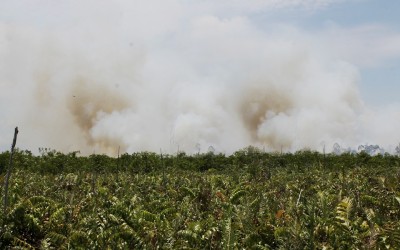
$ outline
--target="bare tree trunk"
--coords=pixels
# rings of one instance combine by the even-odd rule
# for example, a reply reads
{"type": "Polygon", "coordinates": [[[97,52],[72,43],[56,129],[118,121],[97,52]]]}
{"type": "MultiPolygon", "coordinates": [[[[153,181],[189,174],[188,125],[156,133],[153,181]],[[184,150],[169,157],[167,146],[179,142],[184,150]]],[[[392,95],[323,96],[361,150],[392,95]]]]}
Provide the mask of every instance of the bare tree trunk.
{"type": "Polygon", "coordinates": [[[4,214],[8,213],[7,212],[8,204],[8,191],[9,181],[11,173],[12,168],[14,151],[17,139],[17,135],[19,131],[17,126],[15,129],[13,141],[11,148],[9,163],[8,170],[7,169],[6,179],[4,185],[4,192],[5,190],[4,199],[4,214]]]}

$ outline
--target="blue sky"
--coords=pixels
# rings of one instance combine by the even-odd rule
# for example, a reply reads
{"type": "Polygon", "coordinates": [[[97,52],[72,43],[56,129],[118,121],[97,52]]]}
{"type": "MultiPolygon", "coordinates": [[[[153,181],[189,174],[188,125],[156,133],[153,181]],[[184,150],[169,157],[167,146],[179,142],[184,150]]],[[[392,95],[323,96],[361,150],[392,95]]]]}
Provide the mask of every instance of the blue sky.
{"type": "MultiPolygon", "coordinates": [[[[320,14],[321,16],[325,15],[332,19],[337,23],[343,26],[371,24],[375,24],[382,25],[396,32],[400,32],[400,15],[397,14],[400,9],[400,2],[393,0],[384,1],[368,0],[370,1],[352,3],[347,6],[343,4],[332,8],[328,13],[324,14],[325,11],[320,14]]],[[[394,102],[400,103],[400,96],[397,94],[400,93],[400,58],[398,57],[386,61],[376,67],[360,69],[362,78],[360,83],[362,92],[366,102],[377,105],[382,103],[386,104],[394,102]]]]}
{"type": "MultiPolygon", "coordinates": [[[[330,8],[323,10],[307,21],[305,25],[310,25],[319,20],[326,20],[334,22],[341,26],[380,25],[384,26],[396,32],[400,32],[400,15],[398,14],[400,9],[400,1],[392,0],[380,1],[372,0],[366,1],[358,1],[351,3],[343,4],[339,4],[330,8]]],[[[397,94],[400,93],[400,58],[398,57],[386,61],[375,67],[360,69],[361,75],[361,90],[366,102],[376,105],[386,104],[394,102],[400,102],[400,96],[397,94]]]]}
{"type": "Polygon", "coordinates": [[[66,151],[101,152],[111,153],[120,145],[122,150],[130,152],[141,150],[175,152],[177,147],[188,152],[198,151],[198,144],[204,151],[211,145],[218,151],[228,153],[252,144],[274,150],[283,147],[289,151],[306,147],[320,150],[322,144],[332,145],[336,142],[350,146],[366,143],[385,145],[389,148],[400,143],[400,132],[396,129],[400,124],[400,15],[400,1],[388,0],[129,0],[102,1],[96,0],[1,0],[0,6],[0,115],[3,121],[0,125],[0,149],[9,148],[8,133],[16,125],[21,126],[21,148],[51,147],[66,151]]]}
{"type": "MultiPolygon", "coordinates": [[[[381,26],[382,29],[387,29],[398,36],[400,32],[400,15],[398,14],[400,9],[400,1],[392,0],[381,1],[375,0],[360,0],[358,1],[340,1],[331,4],[326,7],[310,10],[306,8],[295,8],[281,9],[275,12],[264,12],[256,13],[252,18],[262,27],[264,23],[280,21],[278,22],[288,23],[300,27],[306,31],[319,31],[328,29],[332,26],[337,26],[344,29],[375,25],[381,26]]],[[[359,69],[361,76],[360,83],[360,89],[365,102],[370,105],[382,105],[400,102],[400,71],[400,58],[398,54],[390,58],[386,58],[372,67],[366,67],[360,66],[359,69]]],[[[373,46],[369,49],[374,50],[373,46]]]]}

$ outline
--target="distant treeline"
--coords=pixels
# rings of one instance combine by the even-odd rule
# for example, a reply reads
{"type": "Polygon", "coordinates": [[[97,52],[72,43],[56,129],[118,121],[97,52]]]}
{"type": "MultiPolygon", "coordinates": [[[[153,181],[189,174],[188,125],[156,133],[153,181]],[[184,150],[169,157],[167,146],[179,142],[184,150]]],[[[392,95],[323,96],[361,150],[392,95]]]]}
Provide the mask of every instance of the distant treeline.
{"type": "MultiPolygon", "coordinates": [[[[173,155],[150,152],[139,152],[130,154],[126,153],[116,157],[112,157],[105,155],[95,154],[88,156],[81,156],[78,152],[64,153],[49,149],[41,150],[41,154],[37,156],[26,150],[16,150],[14,157],[14,165],[17,169],[49,173],[71,172],[84,171],[109,172],[120,172],[120,171],[137,173],[139,172],[146,173],[154,171],[164,171],[171,168],[176,169],[199,171],[213,170],[217,171],[250,166],[255,166],[267,168],[296,168],[297,170],[306,169],[310,166],[318,165],[322,168],[386,167],[390,167],[399,166],[400,162],[399,156],[387,154],[372,156],[364,152],[356,153],[358,154],[344,153],[340,155],[332,154],[324,154],[314,151],[300,151],[293,153],[268,153],[254,147],[247,147],[230,155],[218,154],[211,152],[191,155],[181,152],[173,155]]],[[[9,156],[9,151],[0,153],[0,172],[4,173],[8,164],[9,156]]]]}

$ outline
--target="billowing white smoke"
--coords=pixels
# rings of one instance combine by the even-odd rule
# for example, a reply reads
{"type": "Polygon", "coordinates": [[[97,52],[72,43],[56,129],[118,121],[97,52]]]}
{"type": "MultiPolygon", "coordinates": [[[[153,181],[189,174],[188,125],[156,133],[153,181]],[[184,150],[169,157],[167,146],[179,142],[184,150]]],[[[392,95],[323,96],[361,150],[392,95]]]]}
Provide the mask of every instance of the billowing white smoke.
{"type": "Polygon", "coordinates": [[[144,150],[174,152],[179,149],[189,152],[204,151],[211,145],[218,151],[229,153],[249,145],[255,145],[271,150],[294,150],[306,148],[321,150],[324,144],[328,146],[337,142],[350,145],[368,142],[384,145],[396,144],[399,139],[399,114],[394,108],[375,117],[377,111],[367,110],[360,97],[358,88],[359,74],[356,67],[330,50],[323,34],[308,34],[293,26],[274,24],[261,29],[245,16],[218,17],[214,10],[207,12],[210,2],[205,2],[201,11],[178,1],[119,1],[115,3],[84,1],[78,5],[61,1],[62,6],[46,1],[43,12],[51,17],[33,17],[38,22],[20,21],[0,22],[0,101],[1,131],[0,146],[3,151],[7,148],[15,125],[20,127],[19,147],[34,150],[42,146],[66,151],[79,150],[84,153],[100,152],[113,153],[120,147],[129,152],[144,150]],[[53,11],[63,9],[63,13],[57,19],[53,11]]]}

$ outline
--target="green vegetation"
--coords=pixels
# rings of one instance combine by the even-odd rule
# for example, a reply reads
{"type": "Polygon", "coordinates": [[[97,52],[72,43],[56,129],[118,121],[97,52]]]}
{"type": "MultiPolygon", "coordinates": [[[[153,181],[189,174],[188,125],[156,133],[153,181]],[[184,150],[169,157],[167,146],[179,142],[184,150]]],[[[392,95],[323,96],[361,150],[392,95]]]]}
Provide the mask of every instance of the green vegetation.
{"type": "MultiPolygon", "coordinates": [[[[180,153],[176,156],[155,154],[148,152],[125,154],[118,158],[113,158],[103,155],[80,156],[77,152],[66,154],[44,149],[38,157],[27,151],[16,151],[14,157],[14,169],[10,179],[8,212],[0,214],[0,248],[25,249],[252,249],[400,249],[400,160],[398,156],[384,155],[372,156],[362,153],[357,155],[345,154],[338,156],[307,151],[281,155],[262,152],[250,146],[229,156],[211,153],[194,155],[180,153]]],[[[2,152],[0,156],[1,185],[3,183],[10,152],[2,152]]]]}

